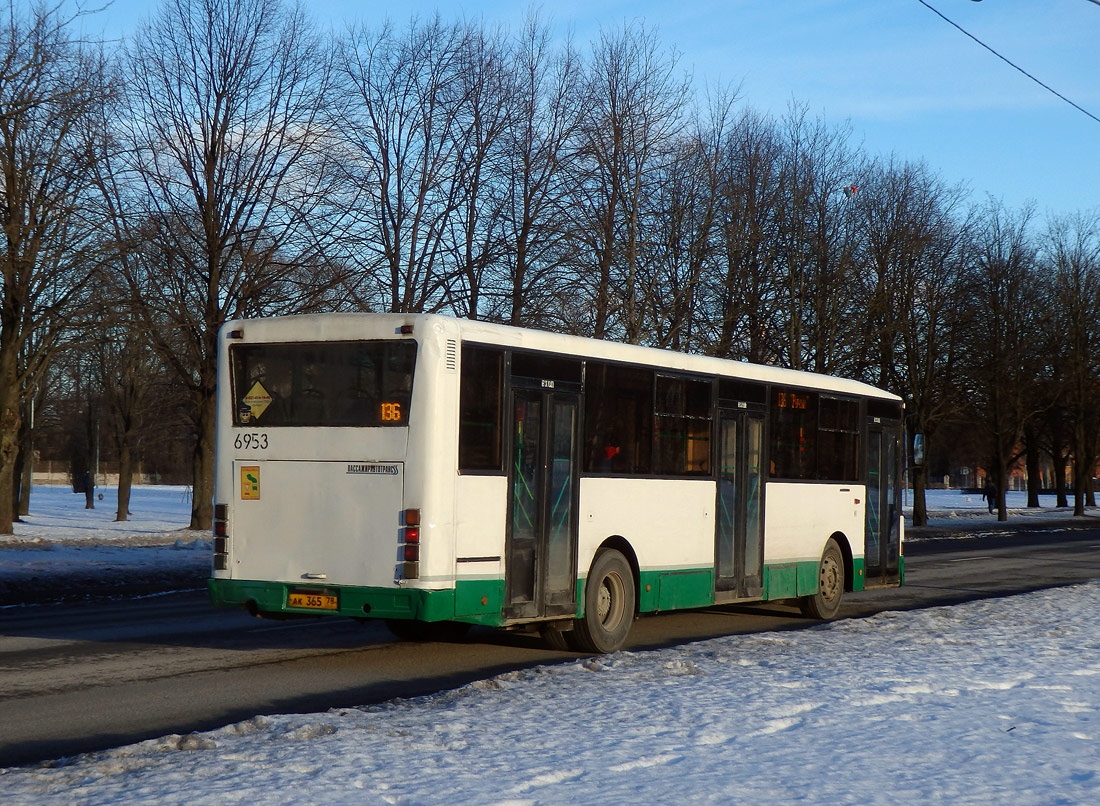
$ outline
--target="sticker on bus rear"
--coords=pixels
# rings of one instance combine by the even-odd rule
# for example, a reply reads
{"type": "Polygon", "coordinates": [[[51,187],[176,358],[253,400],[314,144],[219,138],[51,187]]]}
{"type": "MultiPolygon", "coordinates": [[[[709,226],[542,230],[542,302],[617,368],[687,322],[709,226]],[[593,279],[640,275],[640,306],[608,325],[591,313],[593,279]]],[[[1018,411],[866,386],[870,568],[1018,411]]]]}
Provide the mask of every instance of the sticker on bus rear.
{"type": "Polygon", "coordinates": [[[268,407],[272,402],[272,397],[260,382],[256,381],[242,401],[240,412],[242,424],[253,420],[259,420],[268,407]],[[248,417],[243,416],[246,408],[248,412],[248,417]]]}
{"type": "Polygon", "coordinates": [[[241,500],[260,500],[260,470],[259,466],[241,466],[241,500]]]}
{"type": "Polygon", "coordinates": [[[354,463],[347,465],[347,474],[370,474],[393,475],[395,476],[400,474],[400,467],[396,464],[372,463],[354,463]]]}

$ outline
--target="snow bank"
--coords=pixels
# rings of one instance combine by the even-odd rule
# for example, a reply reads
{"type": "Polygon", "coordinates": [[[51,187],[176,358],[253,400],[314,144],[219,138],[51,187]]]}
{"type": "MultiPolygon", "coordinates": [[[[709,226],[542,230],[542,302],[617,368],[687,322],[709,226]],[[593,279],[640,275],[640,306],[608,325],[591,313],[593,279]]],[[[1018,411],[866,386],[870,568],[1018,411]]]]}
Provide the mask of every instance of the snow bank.
{"type": "Polygon", "coordinates": [[[733,636],[653,652],[623,653],[502,675],[434,696],[324,714],[258,717],[213,732],[157,739],[52,765],[0,771],[0,796],[10,803],[61,804],[435,804],[475,803],[507,806],[579,803],[809,804],[1087,804],[1100,802],[1100,638],[1094,619],[1100,607],[1100,582],[1002,599],[839,622],[808,630],[733,636]]]}

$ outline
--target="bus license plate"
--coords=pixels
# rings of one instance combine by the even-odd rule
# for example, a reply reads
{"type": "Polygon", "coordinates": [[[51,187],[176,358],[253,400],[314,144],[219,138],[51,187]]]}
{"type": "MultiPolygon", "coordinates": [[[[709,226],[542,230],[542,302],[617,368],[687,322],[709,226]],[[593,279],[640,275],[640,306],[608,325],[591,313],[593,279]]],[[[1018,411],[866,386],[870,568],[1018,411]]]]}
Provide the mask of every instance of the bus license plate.
{"type": "Polygon", "coordinates": [[[338,600],[335,595],[325,594],[321,594],[289,593],[288,606],[298,608],[325,610],[338,610],[338,600]]]}

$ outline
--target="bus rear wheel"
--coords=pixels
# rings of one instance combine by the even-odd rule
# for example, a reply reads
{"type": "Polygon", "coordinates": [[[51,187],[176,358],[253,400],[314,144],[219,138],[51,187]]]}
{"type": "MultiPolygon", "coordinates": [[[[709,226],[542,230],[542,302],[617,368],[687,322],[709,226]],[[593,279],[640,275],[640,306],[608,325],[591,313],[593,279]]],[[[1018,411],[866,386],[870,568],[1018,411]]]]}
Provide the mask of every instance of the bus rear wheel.
{"type": "Polygon", "coordinates": [[[838,615],[845,587],[845,567],[842,553],[836,541],[831,538],[827,542],[819,565],[818,590],[814,595],[799,598],[800,611],[808,618],[830,620],[838,615]]]}
{"type": "Polygon", "coordinates": [[[584,603],[584,617],[575,621],[575,628],[566,640],[578,651],[596,653],[610,653],[622,648],[629,633],[635,613],[636,593],[633,575],[630,565],[619,551],[607,549],[597,554],[586,581],[584,603]]]}

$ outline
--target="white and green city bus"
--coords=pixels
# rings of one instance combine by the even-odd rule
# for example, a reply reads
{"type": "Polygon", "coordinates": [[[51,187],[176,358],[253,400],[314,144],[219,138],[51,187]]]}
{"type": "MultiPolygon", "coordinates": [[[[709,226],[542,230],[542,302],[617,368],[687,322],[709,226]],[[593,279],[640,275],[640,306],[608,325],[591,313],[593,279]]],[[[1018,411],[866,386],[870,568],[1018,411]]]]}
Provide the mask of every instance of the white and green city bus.
{"type": "Polygon", "coordinates": [[[621,647],[637,614],[721,604],[792,599],[809,617],[835,617],[845,591],[900,584],[903,578],[901,495],[902,400],[854,380],[433,315],[331,314],[234,321],[224,325],[220,338],[213,573],[208,585],[213,603],[272,617],[327,614],[384,620],[400,636],[430,635],[472,624],[540,630],[552,645],[603,653],[621,647]]]}

